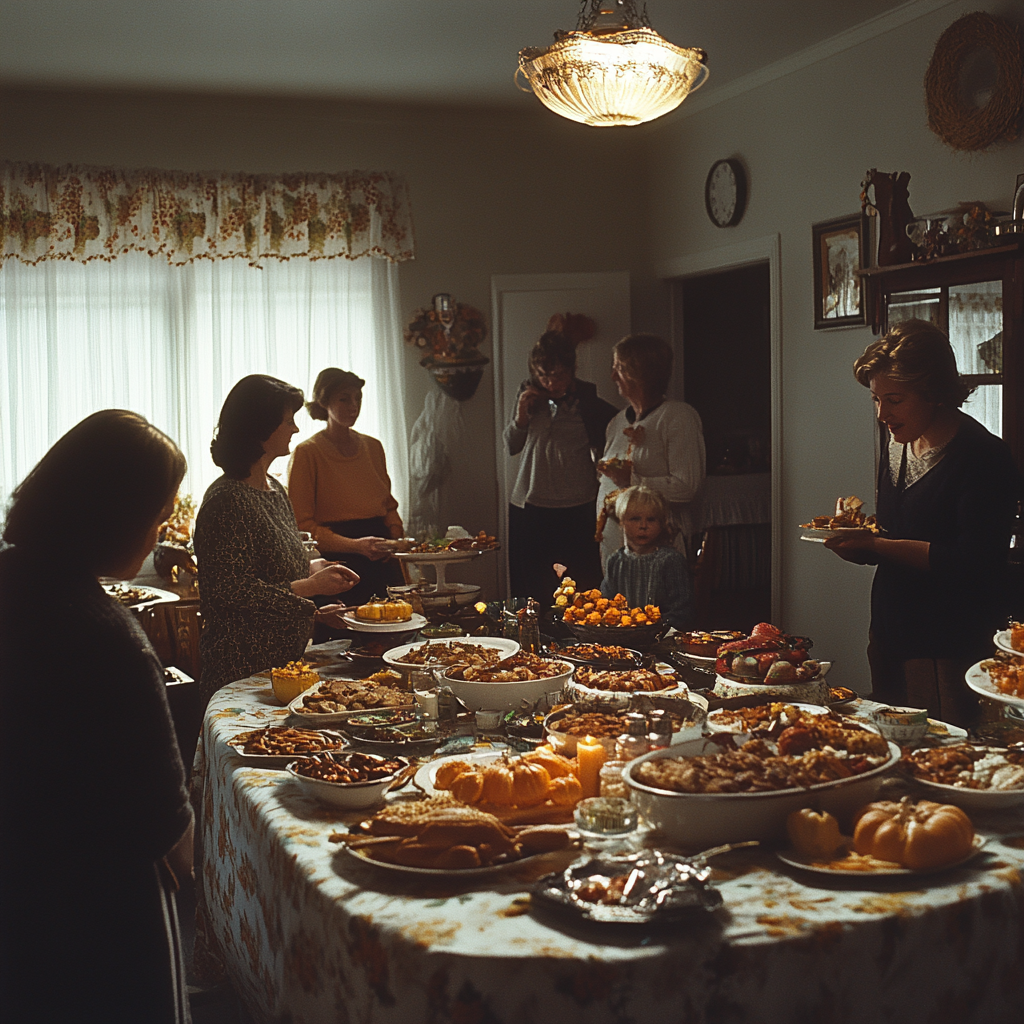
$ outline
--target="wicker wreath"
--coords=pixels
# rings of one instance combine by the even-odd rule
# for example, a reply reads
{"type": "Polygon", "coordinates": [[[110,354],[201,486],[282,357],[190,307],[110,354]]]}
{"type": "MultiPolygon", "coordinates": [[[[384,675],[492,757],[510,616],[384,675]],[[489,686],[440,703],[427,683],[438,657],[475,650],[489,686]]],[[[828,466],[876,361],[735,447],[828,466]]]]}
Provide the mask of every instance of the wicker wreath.
{"type": "Polygon", "coordinates": [[[1022,61],[1020,32],[1015,24],[983,12],[975,12],[962,17],[947,28],[937,42],[925,79],[929,126],[952,149],[966,151],[982,150],[1001,139],[1014,139],[1018,135],[1021,111],[1024,106],[1024,65],[1022,61]],[[965,108],[960,99],[960,80],[967,58],[981,50],[991,51],[998,69],[998,76],[989,101],[983,108],[965,108]]]}

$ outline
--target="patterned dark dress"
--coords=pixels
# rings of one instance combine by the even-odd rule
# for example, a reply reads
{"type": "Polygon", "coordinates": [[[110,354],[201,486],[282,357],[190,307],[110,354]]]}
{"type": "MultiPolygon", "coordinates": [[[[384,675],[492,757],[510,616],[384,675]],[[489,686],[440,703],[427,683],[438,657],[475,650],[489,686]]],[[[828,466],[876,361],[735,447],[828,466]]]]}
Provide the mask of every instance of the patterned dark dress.
{"type": "Polygon", "coordinates": [[[270,491],[257,490],[242,481],[221,476],[207,491],[195,523],[194,546],[199,568],[200,607],[203,620],[200,648],[203,665],[199,689],[205,703],[216,690],[228,683],[300,657],[312,633],[315,603],[292,593],[290,582],[307,577],[309,561],[298,533],[294,512],[283,487],[272,477],[270,491]]]}

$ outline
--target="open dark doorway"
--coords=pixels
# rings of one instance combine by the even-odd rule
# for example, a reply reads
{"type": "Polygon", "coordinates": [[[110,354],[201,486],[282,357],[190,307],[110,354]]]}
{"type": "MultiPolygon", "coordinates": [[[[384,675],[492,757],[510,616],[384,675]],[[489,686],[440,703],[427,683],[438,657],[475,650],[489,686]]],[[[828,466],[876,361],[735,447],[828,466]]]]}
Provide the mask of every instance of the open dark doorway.
{"type": "Polygon", "coordinates": [[[698,626],[707,629],[748,629],[771,615],[771,338],[769,265],[764,263],[683,280],[679,283],[682,317],[684,399],[701,413],[706,446],[708,475],[703,496],[703,537],[695,578],[698,626]]]}

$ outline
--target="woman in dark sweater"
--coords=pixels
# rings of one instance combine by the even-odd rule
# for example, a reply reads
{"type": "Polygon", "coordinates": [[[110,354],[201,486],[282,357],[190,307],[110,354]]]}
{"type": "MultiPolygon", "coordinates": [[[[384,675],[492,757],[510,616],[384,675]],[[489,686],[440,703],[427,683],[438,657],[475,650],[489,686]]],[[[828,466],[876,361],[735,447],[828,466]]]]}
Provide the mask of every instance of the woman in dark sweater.
{"type": "Polygon", "coordinates": [[[170,439],[133,412],[109,410],[91,415],[62,437],[15,491],[2,536],[9,546],[0,551],[0,699],[4,733],[0,806],[6,829],[0,873],[0,1017],[18,1023],[176,1024],[189,1020],[173,892],[192,864],[192,817],[159,661],[131,613],[103,590],[97,577],[135,577],[171,507],[185,468],[185,458],[170,439]],[[54,538],[67,534],[69,496],[74,498],[75,541],[54,546],[54,538]]]}
{"type": "Polygon", "coordinates": [[[872,589],[869,659],[875,700],[927,708],[934,717],[963,726],[974,723],[977,701],[964,681],[966,669],[992,653],[992,633],[1005,623],[1005,568],[1019,478],[1008,446],[959,408],[973,390],[959,377],[954,354],[945,335],[930,323],[908,319],[868,347],[853,367],[857,381],[871,390],[879,421],[889,434],[882,448],[877,486],[877,517],[883,535],[858,534],[828,539],[826,546],[848,561],[878,565],[872,589]]]}

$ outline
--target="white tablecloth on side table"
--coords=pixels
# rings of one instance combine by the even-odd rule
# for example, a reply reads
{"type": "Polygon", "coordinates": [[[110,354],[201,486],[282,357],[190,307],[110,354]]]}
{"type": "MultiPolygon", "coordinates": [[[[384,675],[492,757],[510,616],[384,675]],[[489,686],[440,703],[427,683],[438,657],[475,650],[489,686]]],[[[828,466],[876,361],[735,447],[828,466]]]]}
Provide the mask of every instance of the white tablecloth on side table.
{"type": "Polygon", "coordinates": [[[1012,814],[993,822],[986,851],[970,865],[937,876],[887,880],[815,876],[786,869],[767,850],[737,851],[721,859],[716,876],[726,906],[713,914],[697,914],[692,923],[668,928],[604,927],[524,913],[523,897],[531,880],[559,860],[468,884],[394,873],[353,859],[327,838],[354,817],[326,810],[307,797],[284,771],[248,767],[225,743],[236,732],[285,720],[265,678],[232,683],[215,695],[206,716],[194,781],[200,795],[205,861],[202,870],[208,932],[255,1021],[306,1024],[325,1022],[540,1024],[684,1021],[691,1024],[922,1022],[1019,1022],[1024,1004],[1024,849],[1002,843],[998,836],[1024,831],[1024,818],[1012,814]]]}

